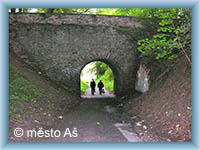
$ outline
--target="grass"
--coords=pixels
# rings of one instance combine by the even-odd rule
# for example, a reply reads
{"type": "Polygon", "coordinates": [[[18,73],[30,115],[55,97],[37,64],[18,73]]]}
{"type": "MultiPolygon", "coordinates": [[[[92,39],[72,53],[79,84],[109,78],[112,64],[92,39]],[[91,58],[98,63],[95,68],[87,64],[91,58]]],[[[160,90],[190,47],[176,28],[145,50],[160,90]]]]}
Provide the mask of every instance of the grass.
{"type": "Polygon", "coordinates": [[[20,118],[20,113],[23,113],[24,108],[27,103],[37,97],[41,96],[41,92],[37,89],[35,85],[29,81],[28,82],[28,78],[27,74],[24,73],[24,74],[18,72],[16,68],[12,66],[9,66],[9,115],[15,113],[17,118],[20,118]]]}

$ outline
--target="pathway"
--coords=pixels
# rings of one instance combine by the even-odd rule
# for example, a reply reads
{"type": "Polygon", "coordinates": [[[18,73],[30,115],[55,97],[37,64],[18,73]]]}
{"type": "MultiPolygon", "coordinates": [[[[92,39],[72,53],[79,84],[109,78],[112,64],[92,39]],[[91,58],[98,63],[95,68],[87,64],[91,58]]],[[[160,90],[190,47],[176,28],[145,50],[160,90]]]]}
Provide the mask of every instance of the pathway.
{"type": "Polygon", "coordinates": [[[66,128],[69,128],[72,135],[74,128],[77,130],[77,137],[70,137],[70,134],[66,137],[62,137],[54,139],[53,140],[53,141],[76,142],[142,142],[142,141],[133,130],[133,129],[127,118],[120,113],[118,111],[114,105],[113,104],[113,100],[111,99],[90,99],[84,100],[84,98],[82,104],[75,108],[72,112],[67,114],[63,116],[63,118],[58,124],[56,128],[60,130],[61,130],[63,134],[66,130],[66,128]]]}
{"type": "Polygon", "coordinates": [[[86,89],[85,93],[82,95],[80,96],[83,98],[113,98],[116,96],[114,94],[107,90],[105,90],[105,93],[101,95],[99,94],[99,90],[96,86],[94,95],[91,94],[91,88],[86,89]]]}

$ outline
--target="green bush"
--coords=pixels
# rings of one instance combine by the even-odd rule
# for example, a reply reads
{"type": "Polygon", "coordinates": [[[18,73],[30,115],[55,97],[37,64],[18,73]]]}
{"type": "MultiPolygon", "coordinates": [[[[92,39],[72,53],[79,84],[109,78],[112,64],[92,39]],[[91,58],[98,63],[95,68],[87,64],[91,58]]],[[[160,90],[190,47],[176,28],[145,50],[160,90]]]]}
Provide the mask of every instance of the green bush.
{"type": "Polygon", "coordinates": [[[88,83],[83,80],[81,80],[81,94],[85,93],[86,89],[90,88],[89,87],[88,83]]]}

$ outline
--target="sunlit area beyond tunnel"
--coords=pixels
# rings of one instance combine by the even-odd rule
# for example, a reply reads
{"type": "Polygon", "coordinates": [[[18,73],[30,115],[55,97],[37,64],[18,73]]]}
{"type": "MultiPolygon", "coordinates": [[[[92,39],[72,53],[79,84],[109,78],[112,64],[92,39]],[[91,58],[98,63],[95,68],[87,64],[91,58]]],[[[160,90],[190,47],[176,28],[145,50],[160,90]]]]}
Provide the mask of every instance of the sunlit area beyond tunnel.
{"type": "Polygon", "coordinates": [[[112,70],[108,65],[101,61],[94,61],[90,63],[89,63],[82,69],[80,77],[80,89],[81,97],[84,98],[111,98],[115,97],[114,92],[114,75],[112,70]]]}

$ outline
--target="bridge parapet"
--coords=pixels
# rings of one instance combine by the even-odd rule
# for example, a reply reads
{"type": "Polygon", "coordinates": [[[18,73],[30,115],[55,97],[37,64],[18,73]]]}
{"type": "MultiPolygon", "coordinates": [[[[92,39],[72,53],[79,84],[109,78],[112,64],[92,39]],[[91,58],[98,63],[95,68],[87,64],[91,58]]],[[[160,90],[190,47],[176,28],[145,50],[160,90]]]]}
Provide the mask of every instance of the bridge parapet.
{"type": "Polygon", "coordinates": [[[139,22],[134,21],[132,17],[116,16],[96,15],[75,15],[59,14],[55,14],[51,15],[47,14],[38,14],[40,13],[34,14],[19,13],[15,14],[10,14],[9,17],[9,24],[18,23],[32,24],[36,23],[43,24],[50,24],[55,25],[70,24],[87,25],[100,26],[104,26],[121,27],[136,28],[141,26],[139,22]]]}

